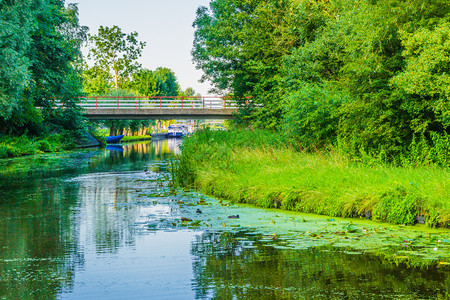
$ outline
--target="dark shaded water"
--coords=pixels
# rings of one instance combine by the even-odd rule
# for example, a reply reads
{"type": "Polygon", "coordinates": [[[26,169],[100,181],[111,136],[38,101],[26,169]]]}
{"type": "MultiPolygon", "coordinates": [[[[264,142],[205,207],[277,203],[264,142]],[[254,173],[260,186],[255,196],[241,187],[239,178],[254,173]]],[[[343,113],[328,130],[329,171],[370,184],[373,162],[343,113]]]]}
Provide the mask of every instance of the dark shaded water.
{"type": "MultiPolygon", "coordinates": [[[[0,299],[100,299],[211,299],[330,299],[448,299],[450,294],[450,280],[448,268],[414,268],[378,255],[343,252],[331,247],[303,247],[297,250],[278,247],[281,241],[268,238],[253,228],[227,226],[225,217],[222,230],[186,225],[178,220],[196,207],[183,204],[198,203],[206,198],[193,192],[181,193],[168,188],[168,166],[176,147],[176,139],[128,145],[105,150],[85,151],[71,154],[23,158],[0,162],[0,299]]],[[[217,209],[201,206],[205,220],[215,222],[217,209]]],[[[243,213],[259,214],[249,208],[242,208],[243,213]]]]}

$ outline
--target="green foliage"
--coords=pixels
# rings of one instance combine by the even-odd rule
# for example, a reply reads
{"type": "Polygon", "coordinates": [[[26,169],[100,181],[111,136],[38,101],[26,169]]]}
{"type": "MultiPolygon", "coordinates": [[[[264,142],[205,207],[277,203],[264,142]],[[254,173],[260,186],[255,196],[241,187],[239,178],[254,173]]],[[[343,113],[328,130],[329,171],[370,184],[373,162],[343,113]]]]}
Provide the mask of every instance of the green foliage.
{"type": "MultiPolygon", "coordinates": [[[[200,7],[197,12],[197,17],[194,23],[195,33],[194,47],[192,51],[194,63],[205,73],[201,80],[208,80],[212,82],[214,92],[225,91],[231,91],[239,100],[244,96],[254,96],[252,104],[262,104],[261,110],[256,112],[256,121],[259,126],[269,128],[276,128],[281,115],[280,95],[276,92],[280,84],[279,70],[283,56],[289,54],[293,47],[300,44],[301,36],[298,32],[296,26],[291,26],[296,22],[295,7],[291,1],[284,0],[278,1],[269,1],[253,0],[244,2],[235,0],[217,0],[211,2],[210,8],[200,7]]],[[[244,105],[245,101],[240,101],[244,110],[251,109],[244,105]]],[[[247,116],[252,115],[253,111],[242,114],[247,116]]]]}
{"type": "Polygon", "coordinates": [[[444,22],[431,29],[425,28],[421,28],[412,33],[403,32],[402,41],[405,48],[403,55],[405,58],[406,66],[403,72],[392,78],[392,83],[404,92],[409,95],[409,101],[404,104],[405,108],[413,117],[411,121],[412,126],[415,133],[424,133],[430,130],[441,130],[450,126],[450,91],[448,87],[450,84],[450,45],[448,41],[450,38],[450,22],[444,22]]]}
{"type": "Polygon", "coordinates": [[[38,138],[30,138],[25,135],[19,136],[0,136],[0,158],[6,158],[19,157],[21,156],[38,154],[46,152],[52,153],[61,151],[64,149],[69,149],[73,148],[73,134],[71,131],[67,131],[60,135],[56,134],[38,138]]]}
{"type": "Polygon", "coordinates": [[[295,138],[304,147],[318,147],[331,144],[335,142],[339,121],[337,111],[346,100],[345,96],[338,92],[334,92],[331,86],[327,85],[324,86],[305,84],[298,90],[290,94],[286,99],[285,117],[283,129],[284,134],[295,138]]]}
{"type": "MultiPolygon", "coordinates": [[[[361,160],[371,157],[399,163],[408,155],[415,136],[422,135],[431,148],[421,154],[433,153],[432,136],[445,136],[449,134],[449,51],[448,47],[450,4],[444,0],[425,1],[421,0],[407,1],[388,0],[372,1],[347,0],[333,1],[310,0],[282,1],[277,0],[259,1],[213,0],[208,8],[200,6],[194,26],[196,33],[192,54],[197,67],[205,71],[204,79],[212,82],[216,90],[231,92],[238,97],[253,96],[252,103],[237,114],[239,125],[282,130],[297,140],[301,148],[327,147],[338,144],[341,152],[346,152],[353,158],[361,160]]],[[[442,161],[423,157],[417,159],[424,163],[442,161]]]]}
{"type": "Polygon", "coordinates": [[[167,68],[158,68],[154,71],[144,69],[140,70],[133,74],[131,82],[127,85],[128,89],[135,91],[139,95],[150,97],[155,96],[177,96],[180,92],[180,88],[175,75],[173,71],[167,68]]]}
{"type": "Polygon", "coordinates": [[[186,90],[182,92],[182,96],[188,97],[199,96],[192,87],[188,87],[187,89],[186,87],[186,90]]]}
{"type": "Polygon", "coordinates": [[[0,2],[0,95],[0,117],[5,120],[9,119],[13,113],[13,110],[17,109],[19,104],[22,99],[24,91],[30,81],[31,75],[29,68],[32,63],[27,55],[29,49],[32,42],[31,33],[36,27],[34,20],[34,14],[31,0],[25,0],[23,1],[4,1],[0,2]]]}
{"type": "MultiPolygon", "coordinates": [[[[62,0],[52,1],[44,0],[34,1],[23,0],[19,1],[1,1],[0,7],[0,131],[19,135],[26,133],[36,134],[51,130],[47,127],[58,126],[62,124],[54,124],[57,115],[62,113],[53,111],[54,101],[57,97],[67,108],[62,114],[76,114],[75,103],[81,91],[81,80],[78,62],[81,57],[80,47],[86,36],[87,28],[79,25],[78,18],[78,10],[76,5],[70,3],[66,8],[62,0]]],[[[65,128],[77,131],[82,125],[82,117],[72,120],[65,128]]]]}
{"type": "Polygon", "coordinates": [[[90,68],[86,67],[83,73],[83,92],[90,96],[99,96],[107,94],[112,91],[111,79],[111,75],[97,66],[94,66],[90,68]]]}
{"type": "MultiPolygon", "coordinates": [[[[54,100],[56,99],[61,101],[67,109],[74,109],[82,88],[81,77],[81,72],[78,63],[81,59],[81,45],[86,39],[87,27],[83,27],[79,25],[78,16],[78,9],[76,5],[69,5],[66,9],[64,6],[64,1],[41,1],[40,5],[36,9],[37,28],[32,35],[33,40],[30,50],[30,55],[33,59],[31,67],[33,79],[30,83],[26,97],[33,98],[36,106],[44,108],[43,113],[45,119],[54,117],[53,114],[54,100]]],[[[79,123],[71,123],[76,127],[81,125],[79,123]]]]}
{"type": "Polygon", "coordinates": [[[138,32],[133,32],[129,34],[123,33],[121,29],[117,26],[109,27],[100,26],[97,35],[89,35],[89,41],[91,42],[91,46],[89,54],[89,58],[93,58],[95,65],[105,72],[113,76],[115,89],[124,88],[133,73],[142,66],[136,60],[142,55],[142,51],[146,44],[137,40],[138,32]]]}
{"type": "Polygon", "coordinates": [[[151,138],[151,136],[149,135],[137,135],[133,136],[126,136],[120,141],[123,142],[130,142],[137,141],[150,140],[151,138]]]}
{"type": "Polygon", "coordinates": [[[109,135],[109,130],[105,129],[97,129],[93,130],[90,130],[89,133],[90,134],[100,143],[100,147],[103,148],[107,145],[105,137],[109,135]]]}

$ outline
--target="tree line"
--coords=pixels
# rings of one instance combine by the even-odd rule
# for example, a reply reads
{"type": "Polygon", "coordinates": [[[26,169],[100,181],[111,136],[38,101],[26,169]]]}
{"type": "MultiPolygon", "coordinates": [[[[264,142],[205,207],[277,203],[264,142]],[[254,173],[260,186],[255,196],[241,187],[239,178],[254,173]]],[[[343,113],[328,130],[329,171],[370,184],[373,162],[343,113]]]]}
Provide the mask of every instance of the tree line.
{"type": "Polygon", "coordinates": [[[237,97],[252,96],[255,106],[242,106],[238,119],[241,124],[281,131],[301,148],[311,150],[336,146],[354,157],[369,156],[389,161],[410,159],[413,164],[431,161],[441,162],[449,158],[450,92],[450,3],[446,0],[290,0],[212,0],[209,7],[199,7],[194,25],[195,39],[192,54],[197,67],[204,71],[203,80],[212,81],[215,91],[232,93],[237,97]]]}
{"type": "MultiPolygon", "coordinates": [[[[91,67],[84,63],[83,80],[83,91],[88,96],[109,96],[116,97],[124,96],[128,97],[141,96],[147,97],[162,96],[194,96],[195,92],[191,87],[182,92],[174,72],[168,68],[160,67],[155,70],[150,70],[142,67],[138,60],[141,55],[146,43],[138,40],[138,32],[125,33],[117,26],[108,27],[100,26],[97,34],[89,35],[88,39],[89,45],[88,59],[91,60],[91,67]]],[[[119,135],[127,131],[133,134],[137,134],[148,131],[148,127],[157,124],[152,120],[108,120],[98,123],[110,129],[110,135],[119,135]]],[[[167,121],[161,121],[158,123],[167,123],[167,121]]]]}
{"type": "MultiPolygon", "coordinates": [[[[96,34],[88,34],[89,28],[79,24],[77,4],[66,4],[64,0],[26,0],[14,1],[2,0],[0,4],[0,135],[18,135],[41,136],[64,132],[69,139],[82,136],[88,124],[76,104],[81,96],[194,96],[196,92],[191,88],[182,91],[172,70],[162,67],[152,70],[144,69],[138,61],[147,43],[138,40],[138,32],[125,33],[117,26],[108,27],[100,26],[96,34]],[[90,47],[88,57],[83,57],[81,50],[83,45],[90,47]]],[[[137,132],[153,123],[148,121],[113,121],[102,123],[110,127],[115,134],[126,128],[137,132]]]]}

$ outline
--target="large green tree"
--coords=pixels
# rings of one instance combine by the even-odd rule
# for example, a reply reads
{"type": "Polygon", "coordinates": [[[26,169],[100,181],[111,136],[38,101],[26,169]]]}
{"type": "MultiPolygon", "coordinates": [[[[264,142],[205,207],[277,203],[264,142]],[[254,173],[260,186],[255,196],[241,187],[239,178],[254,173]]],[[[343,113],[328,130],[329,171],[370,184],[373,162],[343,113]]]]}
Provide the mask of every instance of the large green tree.
{"type": "Polygon", "coordinates": [[[234,0],[216,0],[211,2],[210,7],[200,7],[197,12],[197,17],[193,25],[196,31],[192,54],[195,65],[205,73],[201,80],[209,80],[214,87],[213,91],[228,94],[230,93],[241,99],[245,96],[253,97],[252,103],[262,105],[256,114],[254,119],[258,126],[276,128],[282,116],[281,98],[277,92],[280,84],[279,70],[284,56],[289,54],[295,46],[300,45],[302,38],[302,34],[294,24],[297,18],[295,1],[281,0],[273,0],[269,1],[253,0],[242,1],[234,0]]]}
{"type": "Polygon", "coordinates": [[[31,0],[24,0],[20,1],[0,1],[0,117],[4,120],[10,119],[13,111],[18,109],[23,99],[23,95],[24,91],[31,79],[31,73],[29,69],[32,63],[30,59],[27,55],[32,41],[31,37],[31,33],[36,27],[33,8],[31,0]]]}
{"type": "Polygon", "coordinates": [[[95,65],[112,76],[116,90],[124,87],[131,77],[131,75],[139,69],[141,65],[137,60],[142,55],[142,51],[146,44],[145,42],[139,41],[137,40],[138,32],[133,32],[129,34],[124,33],[118,26],[108,27],[99,26],[98,35],[90,35],[88,40],[92,43],[88,57],[93,59],[95,65]]]}
{"type": "Polygon", "coordinates": [[[33,79],[29,86],[29,96],[35,98],[35,105],[44,108],[44,117],[50,127],[54,125],[62,129],[83,131],[84,127],[82,114],[76,104],[82,91],[81,62],[82,58],[81,45],[86,41],[88,28],[79,24],[78,9],[75,4],[64,5],[65,1],[47,0],[40,3],[36,8],[37,29],[32,33],[33,42],[30,49],[30,56],[34,59],[31,68],[33,79]],[[65,108],[55,109],[54,98],[63,102],[65,108]]]}
{"type": "Polygon", "coordinates": [[[62,127],[69,130],[81,125],[81,115],[77,112],[74,104],[81,90],[81,80],[77,62],[81,57],[80,47],[85,38],[87,28],[80,26],[78,20],[78,12],[76,4],[65,6],[65,0],[20,0],[18,1],[0,1],[0,104],[2,108],[0,115],[0,129],[4,132],[12,132],[21,133],[27,131],[36,131],[43,118],[47,125],[62,127]],[[62,100],[68,109],[62,110],[53,110],[55,98],[62,100]],[[45,109],[38,110],[33,107],[38,106],[45,109]]]}

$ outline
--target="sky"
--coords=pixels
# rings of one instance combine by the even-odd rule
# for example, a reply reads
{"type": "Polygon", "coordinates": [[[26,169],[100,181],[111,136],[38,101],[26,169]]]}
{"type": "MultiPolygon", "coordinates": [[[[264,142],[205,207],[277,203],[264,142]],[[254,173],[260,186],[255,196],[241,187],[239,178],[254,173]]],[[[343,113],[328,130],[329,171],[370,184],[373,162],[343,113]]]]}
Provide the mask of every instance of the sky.
{"type": "MultiPolygon", "coordinates": [[[[207,83],[198,82],[203,74],[201,70],[197,70],[192,62],[192,57],[190,53],[192,49],[194,36],[194,29],[192,25],[196,16],[196,11],[199,6],[208,6],[211,0],[67,0],[66,3],[78,3],[80,24],[89,27],[91,34],[96,34],[100,25],[110,27],[117,24],[123,32],[128,33],[135,31],[138,33],[138,40],[147,42],[147,44],[139,61],[144,68],[154,70],[158,67],[166,67],[174,71],[182,90],[192,86],[196,92],[205,96],[209,95],[208,90],[212,87],[207,83]]],[[[83,53],[87,53],[85,48],[83,53]]]]}

